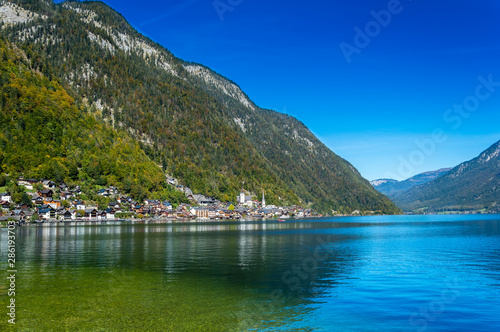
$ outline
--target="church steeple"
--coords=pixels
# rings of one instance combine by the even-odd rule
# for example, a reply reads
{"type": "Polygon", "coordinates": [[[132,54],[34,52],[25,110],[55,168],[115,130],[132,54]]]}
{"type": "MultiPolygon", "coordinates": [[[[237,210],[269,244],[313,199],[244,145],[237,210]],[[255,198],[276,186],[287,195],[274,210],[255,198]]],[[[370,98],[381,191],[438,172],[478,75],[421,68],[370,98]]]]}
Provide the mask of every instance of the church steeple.
{"type": "Polygon", "coordinates": [[[262,206],[263,208],[266,207],[265,197],[264,194],[264,190],[262,193],[262,206]]]}

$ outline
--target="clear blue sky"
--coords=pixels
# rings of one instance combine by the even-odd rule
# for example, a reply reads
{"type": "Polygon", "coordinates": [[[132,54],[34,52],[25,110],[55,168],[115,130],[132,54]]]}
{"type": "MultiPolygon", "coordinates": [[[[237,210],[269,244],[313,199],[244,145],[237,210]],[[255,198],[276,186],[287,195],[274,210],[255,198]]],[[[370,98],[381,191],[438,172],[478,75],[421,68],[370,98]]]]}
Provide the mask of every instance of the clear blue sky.
{"type": "Polygon", "coordinates": [[[202,63],[239,84],[257,105],[290,114],[302,121],[332,150],[352,163],[369,180],[385,177],[404,178],[424,171],[456,165],[477,155],[500,138],[500,86],[489,85],[478,90],[480,98],[475,97],[480,75],[500,83],[500,2],[495,0],[468,1],[446,0],[403,0],[399,1],[375,0],[262,1],[258,0],[146,0],[140,1],[104,0],[119,12],[139,31],[165,47],[181,59],[202,63]],[[340,44],[355,46],[355,26],[365,32],[368,23],[370,44],[361,38],[348,63],[340,44]],[[414,141],[429,142],[435,129],[442,129],[447,138],[422,148],[414,141]],[[378,12],[389,9],[391,18],[381,15],[376,25],[371,11],[378,12]],[[462,105],[466,99],[469,111],[453,111],[454,104],[462,105]]]}

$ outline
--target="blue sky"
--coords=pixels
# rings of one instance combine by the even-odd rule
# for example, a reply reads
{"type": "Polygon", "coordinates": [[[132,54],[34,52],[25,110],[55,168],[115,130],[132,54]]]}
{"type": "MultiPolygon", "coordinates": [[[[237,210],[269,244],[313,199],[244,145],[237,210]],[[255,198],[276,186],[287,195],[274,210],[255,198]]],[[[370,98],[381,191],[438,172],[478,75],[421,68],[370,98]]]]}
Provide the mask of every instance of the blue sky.
{"type": "Polygon", "coordinates": [[[303,122],[332,150],[349,161],[369,180],[386,177],[402,179],[424,171],[453,166],[472,158],[500,139],[500,82],[500,50],[500,2],[493,0],[472,1],[390,0],[342,0],[328,1],[192,0],[144,1],[104,0],[119,12],[139,31],[164,46],[177,56],[185,60],[201,63],[234,81],[260,106],[291,114],[303,122]],[[348,45],[347,49],[355,52],[346,57],[340,45],[348,45]],[[433,138],[433,132],[440,134],[433,138]]]}

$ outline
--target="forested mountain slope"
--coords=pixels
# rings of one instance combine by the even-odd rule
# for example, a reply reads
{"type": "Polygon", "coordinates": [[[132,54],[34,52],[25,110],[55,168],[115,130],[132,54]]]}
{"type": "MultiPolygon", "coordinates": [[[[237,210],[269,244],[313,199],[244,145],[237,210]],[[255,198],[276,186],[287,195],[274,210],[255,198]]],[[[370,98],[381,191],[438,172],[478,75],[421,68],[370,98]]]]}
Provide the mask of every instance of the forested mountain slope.
{"type": "Polygon", "coordinates": [[[481,210],[498,211],[500,204],[500,141],[499,141],[483,152],[477,157],[469,161],[462,163],[444,175],[430,182],[413,188],[394,198],[395,202],[403,209],[409,211],[417,210],[424,211],[465,210],[481,210]]]}
{"type": "Polygon", "coordinates": [[[272,111],[260,109],[241,90],[237,85],[203,66],[186,62],[173,56],[169,51],[136,32],[122,16],[101,2],[67,2],[60,4],[39,0],[16,0],[2,6],[4,15],[2,33],[12,42],[25,52],[31,68],[42,73],[49,79],[57,80],[74,99],[77,107],[88,110],[100,125],[126,131],[140,144],[141,149],[167,173],[178,178],[195,192],[227,201],[233,200],[242,187],[254,192],[265,190],[268,202],[278,204],[312,204],[319,210],[326,212],[333,210],[344,212],[356,210],[394,213],[400,211],[387,198],[373,189],[348,162],[337,156],[319,141],[303,124],[292,117],[272,111]]]}
{"type": "Polygon", "coordinates": [[[431,181],[447,173],[452,168],[444,168],[434,171],[430,171],[418,174],[410,178],[403,181],[399,181],[390,179],[381,179],[369,182],[380,192],[392,199],[397,196],[406,191],[414,187],[431,181]]]}
{"type": "Polygon", "coordinates": [[[137,142],[125,132],[113,129],[77,107],[73,99],[57,82],[30,68],[30,63],[23,51],[16,48],[0,37],[0,173],[14,174],[19,173],[31,178],[42,178],[81,184],[91,179],[97,185],[116,185],[139,200],[154,194],[179,202],[185,200],[166,184],[162,170],[146,155],[137,142]]]}

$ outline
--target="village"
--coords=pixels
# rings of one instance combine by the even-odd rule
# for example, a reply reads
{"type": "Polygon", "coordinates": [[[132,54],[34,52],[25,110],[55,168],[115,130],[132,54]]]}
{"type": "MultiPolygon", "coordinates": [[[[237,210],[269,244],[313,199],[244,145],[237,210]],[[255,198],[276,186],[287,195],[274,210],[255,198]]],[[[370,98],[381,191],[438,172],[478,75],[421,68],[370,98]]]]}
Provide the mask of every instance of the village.
{"type": "Polygon", "coordinates": [[[213,198],[195,194],[187,187],[180,185],[172,178],[168,180],[176,189],[183,192],[191,203],[183,203],[175,206],[168,201],[149,199],[139,202],[122,193],[115,187],[111,186],[97,190],[97,195],[109,198],[111,202],[104,208],[81,200],[82,191],[78,185],[71,189],[64,183],[57,184],[49,180],[27,179],[19,177],[16,184],[25,188],[31,202],[14,203],[12,196],[5,192],[0,194],[0,222],[13,220],[20,224],[27,223],[92,221],[146,220],[177,220],[181,221],[196,220],[207,220],[276,219],[304,218],[320,216],[310,209],[305,209],[299,206],[284,207],[272,205],[266,205],[264,192],[260,201],[243,189],[235,199],[235,203],[221,202],[213,198]]]}

